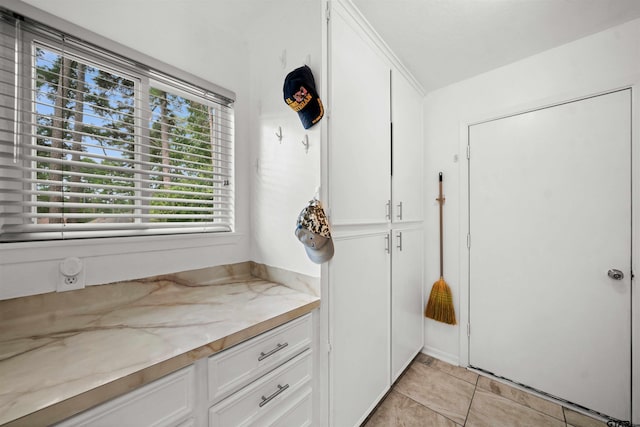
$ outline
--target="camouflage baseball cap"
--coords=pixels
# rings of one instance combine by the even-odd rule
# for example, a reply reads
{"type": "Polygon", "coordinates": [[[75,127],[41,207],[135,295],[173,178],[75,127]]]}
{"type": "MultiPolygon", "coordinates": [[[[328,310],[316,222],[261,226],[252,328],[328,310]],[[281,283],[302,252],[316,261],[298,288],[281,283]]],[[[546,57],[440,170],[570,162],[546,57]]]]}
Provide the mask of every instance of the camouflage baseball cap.
{"type": "Polygon", "coordinates": [[[307,205],[299,214],[296,226],[295,235],[304,246],[308,256],[312,262],[320,264],[331,259],[334,253],[334,246],[331,237],[330,229],[328,221],[321,204],[317,199],[313,199],[307,205]]]}

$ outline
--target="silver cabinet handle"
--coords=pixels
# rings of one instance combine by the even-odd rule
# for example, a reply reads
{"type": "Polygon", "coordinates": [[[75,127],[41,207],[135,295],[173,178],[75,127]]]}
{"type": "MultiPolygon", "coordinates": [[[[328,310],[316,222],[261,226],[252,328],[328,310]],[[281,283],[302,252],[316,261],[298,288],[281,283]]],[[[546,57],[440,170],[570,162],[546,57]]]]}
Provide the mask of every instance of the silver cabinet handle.
{"type": "Polygon", "coordinates": [[[276,347],[273,349],[267,352],[268,353],[261,352],[259,358],[258,356],[258,361],[261,361],[279,351],[288,346],[288,342],[286,342],[282,344],[278,343],[276,347]]]}
{"type": "Polygon", "coordinates": [[[388,232],[385,236],[385,251],[388,255],[390,252],[390,235],[388,232]]]}
{"type": "Polygon", "coordinates": [[[259,403],[259,407],[261,407],[265,405],[269,402],[287,389],[289,388],[289,384],[284,384],[286,385],[282,386],[279,384],[277,385],[278,389],[274,393],[267,397],[263,396],[261,396],[262,401],[259,403]]]}
{"type": "Polygon", "coordinates": [[[397,218],[400,220],[402,220],[402,208],[403,202],[399,202],[398,206],[397,204],[398,210],[397,218]]]}
{"type": "Polygon", "coordinates": [[[624,275],[622,271],[615,269],[610,269],[607,274],[608,274],[609,277],[615,280],[622,280],[624,277],[624,275]]]}
{"type": "Polygon", "coordinates": [[[398,232],[396,236],[398,241],[397,246],[397,247],[401,252],[402,250],[402,232],[398,232]]]}
{"type": "Polygon", "coordinates": [[[386,204],[386,216],[385,214],[386,219],[391,220],[391,200],[388,200],[386,204]]]}

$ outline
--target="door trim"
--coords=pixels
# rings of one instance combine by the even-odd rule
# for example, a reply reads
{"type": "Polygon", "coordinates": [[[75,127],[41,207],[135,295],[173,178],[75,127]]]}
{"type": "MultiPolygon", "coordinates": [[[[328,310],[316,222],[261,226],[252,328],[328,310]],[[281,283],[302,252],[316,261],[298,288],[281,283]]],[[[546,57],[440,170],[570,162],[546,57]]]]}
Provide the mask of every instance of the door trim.
{"type": "MultiPolygon", "coordinates": [[[[593,90],[579,90],[529,102],[509,109],[492,113],[487,113],[461,121],[459,132],[459,155],[466,157],[469,140],[470,126],[560,105],[626,89],[631,89],[631,148],[632,152],[631,165],[631,177],[632,181],[631,196],[632,221],[631,228],[631,265],[635,275],[640,274],[640,253],[636,248],[640,248],[640,231],[636,224],[640,224],[640,184],[632,185],[640,182],[640,90],[640,74],[622,84],[613,84],[593,90]]],[[[469,272],[470,255],[467,238],[470,228],[469,205],[469,160],[459,166],[459,223],[460,229],[458,245],[459,249],[459,274],[460,286],[458,306],[459,310],[459,366],[469,367],[469,343],[468,330],[470,306],[469,292],[470,280],[469,272]]],[[[631,282],[631,376],[631,423],[640,423],[640,350],[640,292],[636,279],[631,282]]]]}

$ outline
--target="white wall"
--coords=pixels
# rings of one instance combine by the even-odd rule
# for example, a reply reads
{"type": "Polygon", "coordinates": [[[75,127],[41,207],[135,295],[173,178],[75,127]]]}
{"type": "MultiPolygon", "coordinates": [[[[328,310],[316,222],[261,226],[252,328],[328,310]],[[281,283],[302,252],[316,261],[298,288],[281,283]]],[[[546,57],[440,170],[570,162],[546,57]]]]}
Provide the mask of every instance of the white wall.
{"type": "Polygon", "coordinates": [[[251,138],[252,144],[250,177],[252,181],[251,194],[252,205],[251,218],[252,230],[251,259],[257,262],[316,277],[320,276],[320,267],[309,260],[302,245],[293,234],[298,214],[312,197],[320,183],[320,143],[321,125],[317,124],[308,130],[304,129],[296,113],[285,104],[282,90],[285,77],[292,70],[306,64],[312,69],[318,91],[320,91],[322,64],[321,52],[322,12],[320,0],[280,0],[277,7],[264,14],[254,29],[255,35],[249,42],[251,79],[251,106],[250,111],[252,122],[251,138]],[[307,134],[310,146],[307,153],[301,142],[307,134]],[[280,143],[276,135],[280,126],[283,137],[280,143]]]}
{"type": "MultiPolygon", "coordinates": [[[[466,238],[466,225],[461,221],[460,202],[460,185],[461,168],[466,168],[466,158],[460,147],[462,128],[472,122],[492,118],[504,114],[543,105],[549,102],[595,93],[640,81],[640,19],[613,28],[430,93],[425,98],[425,121],[427,194],[426,255],[426,281],[429,288],[438,277],[438,259],[437,184],[436,179],[438,171],[444,171],[446,204],[444,210],[444,276],[452,289],[458,317],[468,308],[459,306],[460,286],[464,264],[462,257],[467,255],[462,243],[466,238]]],[[[459,334],[466,333],[466,325],[450,326],[425,319],[425,351],[456,363],[459,359],[460,347],[459,334]]],[[[500,166],[500,159],[496,159],[496,167],[500,166]]],[[[466,364],[466,360],[460,360],[460,364],[466,364]]]]}
{"type": "Polygon", "coordinates": [[[189,3],[173,1],[157,1],[149,8],[150,2],[134,2],[127,0],[110,0],[101,4],[81,0],[27,0],[28,3],[120,43],[163,61],[235,92],[237,97],[235,138],[236,146],[236,236],[174,236],[86,241],[4,244],[0,246],[0,299],[47,292],[55,290],[59,261],[68,256],[76,256],[85,260],[87,284],[96,284],[223,264],[249,260],[250,245],[249,200],[249,122],[249,63],[248,46],[239,33],[231,32],[230,28],[238,28],[238,32],[245,31],[243,26],[233,25],[219,16],[220,2],[193,1],[189,3]]]}

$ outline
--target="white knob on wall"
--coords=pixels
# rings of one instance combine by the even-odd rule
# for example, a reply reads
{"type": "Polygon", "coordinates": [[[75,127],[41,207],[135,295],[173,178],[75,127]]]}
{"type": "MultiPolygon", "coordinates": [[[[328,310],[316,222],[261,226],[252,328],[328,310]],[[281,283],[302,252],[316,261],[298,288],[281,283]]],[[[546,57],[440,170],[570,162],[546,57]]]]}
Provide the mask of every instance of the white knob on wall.
{"type": "Polygon", "coordinates": [[[82,262],[79,258],[75,257],[68,257],[63,260],[60,264],[60,272],[65,276],[77,276],[82,270],[82,262]]]}
{"type": "Polygon", "coordinates": [[[56,285],[56,290],[59,292],[81,289],[85,287],[85,273],[82,260],[76,257],[67,257],[59,265],[59,273],[56,285]]]}

